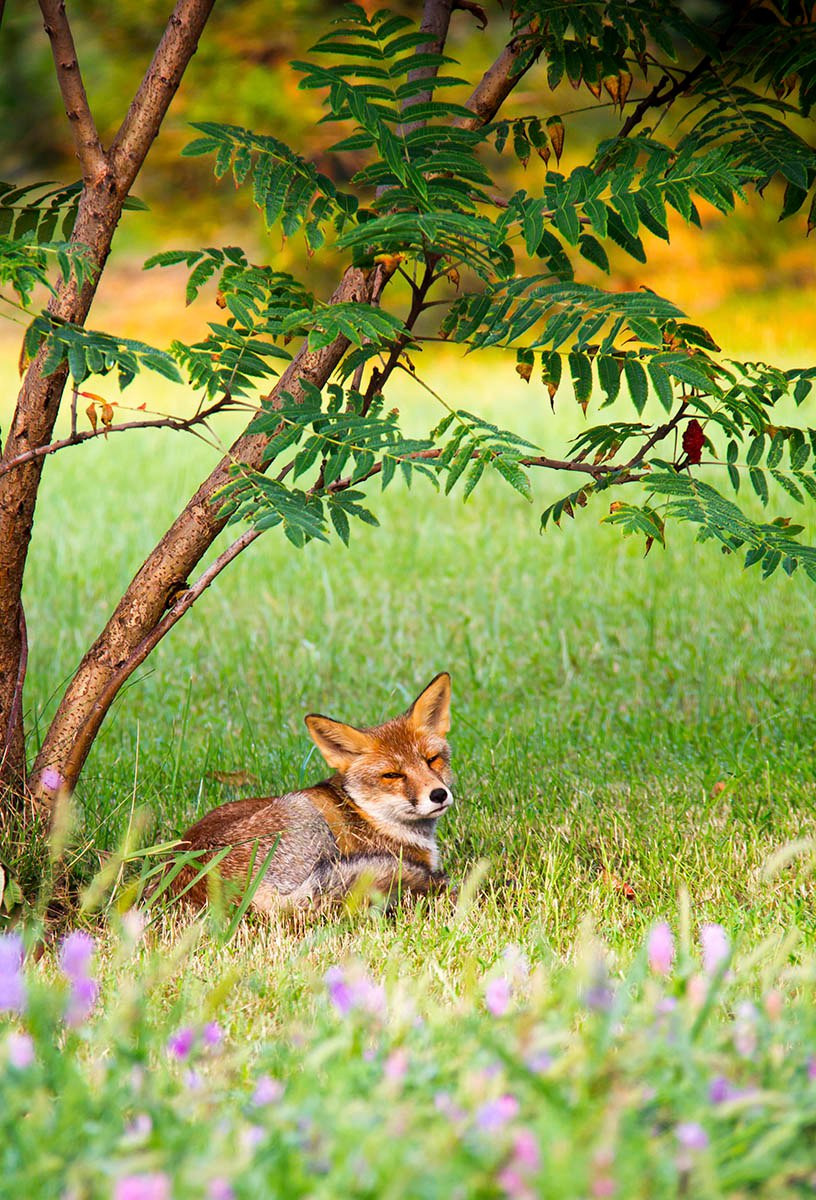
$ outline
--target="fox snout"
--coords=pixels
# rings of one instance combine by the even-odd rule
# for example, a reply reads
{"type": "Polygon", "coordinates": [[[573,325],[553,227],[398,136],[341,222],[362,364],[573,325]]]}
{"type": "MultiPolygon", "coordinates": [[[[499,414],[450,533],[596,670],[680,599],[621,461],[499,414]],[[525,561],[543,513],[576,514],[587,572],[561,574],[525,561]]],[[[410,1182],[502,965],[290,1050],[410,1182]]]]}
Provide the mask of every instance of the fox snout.
{"type": "Polygon", "coordinates": [[[448,788],[444,787],[435,787],[430,792],[428,798],[433,807],[442,810],[449,808],[453,801],[452,795],[448,788]]]}

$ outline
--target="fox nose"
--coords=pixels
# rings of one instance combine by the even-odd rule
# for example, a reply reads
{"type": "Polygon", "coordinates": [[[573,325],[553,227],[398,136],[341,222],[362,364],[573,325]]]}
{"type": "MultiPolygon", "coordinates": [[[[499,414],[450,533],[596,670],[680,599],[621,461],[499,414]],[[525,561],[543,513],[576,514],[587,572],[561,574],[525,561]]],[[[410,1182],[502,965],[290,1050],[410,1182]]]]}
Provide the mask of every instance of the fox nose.
{"type": "Polygon", "coordinates": [[[446,788],[434,788],[429,795],[430,800],[436,804],[444,804],[448,798],[448,792],[446,788]]]}

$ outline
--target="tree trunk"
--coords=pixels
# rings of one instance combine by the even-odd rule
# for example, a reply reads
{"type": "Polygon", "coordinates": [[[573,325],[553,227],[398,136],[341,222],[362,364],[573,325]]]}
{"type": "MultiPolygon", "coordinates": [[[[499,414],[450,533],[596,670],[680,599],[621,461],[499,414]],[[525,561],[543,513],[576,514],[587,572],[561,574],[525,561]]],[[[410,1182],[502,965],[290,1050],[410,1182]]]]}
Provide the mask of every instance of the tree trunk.
{"type": "MultiPolygon", "coordinates": [[[[73,278],[60,286],[47,311],[62,320],[81,325],[86,319],[127,196],[173,98],[211,10],[215,0],[178,0],[146,74],[107,155],[101,149],[84,91],[63,2],[39,0],[54,54],[55,68],[85,180],[71,241],[88,247],[96,272],[79,290],[73,278]]],[[[26,765],[22,700],[27,651],[21,591],[44,457],[37,458],[0,477],[0,792],[18,792],[25,782],[26,765]]],[[[47,377],[42,374],[43,351],[29,365],[0,461],[6,462],[51,440],[68,373],[66,364],[47,377]]]]}
{"type": "MultiPolygon", "coordinates": [[[[98,730],[117,691],[141,660],[137,649],[161,619],[170,598],[181,588],[227,522],[218,516],[219,505],[216,494],[230,478],[229,468],[237,462],[261,471],[266,436],[242,434],[196,492],[136,574],[99,637],[86,654],[65,693],[33,767],[30,784],[34,792],[46,799],[61,787],[73,788],[98,730]]],[[[322,350],[311,352],[303,346],[268,397],[273,401],[285,390],[298,402],[304,398],[303,379],[322,389],[348,348],[347,339],[339,338],[322,350]]],[[[369,300],[375,276],[350,267],[332,297],[332,303],[369,300]]]]}
{"type": "MultiPolygon", "coordinates": [[[[73,789],[101,724],[120,687],[169,627],[165,611],[225,525],[212,498],[229,478],[229,467],[237,461],[261,470],[266,438],[243,434],[201,486],[138,571],[101,634],[84,657],[58,708],[28,780],[33,794],[52,804],[61,789],[73,789]]],[[[285,390],[299,400],[303,395],[302,378],[322,389],[349,346],[345,338],[340,338],[316,353],[302,347],[269,396],[273,401],[285,390]]],[[[519,51],[513,45],[501,55],[501,69],[491,68],[468,102],[475,112],[474,127],[491,118],[523,71],[515,72],[519,51]],[[509,87],[504,80],[513,77],[509,87]]],[[[349,268],[334,293],[332,301],[371,301],[381,288],[385,276],[349,268]]],[[[450,0],[427,0],[423,25],[432,35],[432,44],[441,51],[454,5],[450,0]]]]}

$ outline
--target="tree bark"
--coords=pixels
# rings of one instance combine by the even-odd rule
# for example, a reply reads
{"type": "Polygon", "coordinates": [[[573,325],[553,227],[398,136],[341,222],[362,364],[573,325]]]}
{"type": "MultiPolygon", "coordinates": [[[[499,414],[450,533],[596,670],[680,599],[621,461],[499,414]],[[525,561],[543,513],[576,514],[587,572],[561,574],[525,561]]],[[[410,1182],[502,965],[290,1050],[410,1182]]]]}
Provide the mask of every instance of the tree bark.
{"type": "MultiPolygon", "coordinates": [[[[59,706],[28,780],[32,793],[51,804],[62,789],[73,789],[102,721],[122,684],[175,620],[162,619],[171,597],[186,584],[189,576],[223,528],[225,521],[218,517],[215,495],[228,479],[230,466],[236,462],[261,470],[266,438],[244,434],[235,442],[228,453],[194,495],[135,576],[102,632],[84,657],[59,706]]],[[[283,390],[301,398],[303,379],[323,388],[348,348],[346,339],[340,338],[316,353],[302,348],[270,394],[273,404],[283,390]]],[[[491,66],[469,101],[475,112],[473,128],[491,119],[512,87],[503,82],[503,72],[517,82],[516,54],[503,52],[500,69],[491,66]]],[[[383,277],[349,268],[334,293],[332,301],[369,301],[382,289],[383,277]]],[[[448,0],[428,0],[422,27],[430,33],[434,45],[442,51],[453,4],[448,0]]]]}
{"type": "MultiPolygon", "coordinates": [[[[62,787],[73,789],[98,729],[119,687],[138,664],[139,646],[161,619],[170,598],[182,586],[227,522],[218,515],[217,492],[229,481],[231,465],[239,463],[260,471],[267,439],[261,435],[245,433],[234,442],[229,451],[195,493],[136,574],[104,629],[83,659],[63,697],[32,770],[30,787],[46,800],[62,787]],[[109,685],[116,679],[117,689],[110,695],[109,685]],[[43,781],[43,771],[57,772],[43,781]]],[[[350,345],[345,338],[338,338],[323,350],[311,352],[304,345],[287,368],[268,398],[274,403],[284,390],[297,401],[304,397],[303,380],[323,388],[350,345]]],[[[332,297],[332,302],[368,301],[376,276],[350,267],[332,297]]]]}
{"type": "MultiPolygon", "coordinates": [[[[178,0],[143,81],[108,155],[101,149],[88,106],[63,3],[58,0],[40,0],[54,56],[55,67],[85,181],[70,242],[87,246],[96,271],[80,290],[73,278],[60,286],[48,306],[48,313],[62,320],[82,325],[87,317],[126,198],[194,51],[215,0],[178,0]]],[[[19,789],[25,780],[25,752],[21,694],[25,665],[25,643],[21,593],[43,461],[38,458],[0,477],[0,787],[19,789]]],[[[50,441],[68,374],[67,365],[44,377],[42,350],[28,367],[0,459],[1,464],[50,441]]]]}

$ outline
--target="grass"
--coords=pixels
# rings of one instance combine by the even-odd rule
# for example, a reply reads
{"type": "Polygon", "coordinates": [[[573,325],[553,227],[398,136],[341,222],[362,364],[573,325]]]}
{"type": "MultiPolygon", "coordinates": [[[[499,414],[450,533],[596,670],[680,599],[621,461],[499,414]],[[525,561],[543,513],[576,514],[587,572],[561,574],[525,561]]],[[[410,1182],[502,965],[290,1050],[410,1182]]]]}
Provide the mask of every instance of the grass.
{"type": "MultiPolygon", "coordinates": [[[[453,742],[458,801],[441,828],[442,861],[455,880],[472,879],[458,910],[446,898],[386,917],[375,911],[302,925],[247,919],[227,945],[217,924],[204,925],[192,943],[179,917],[154,925],[138,955],[146,983],[131,983],[114,934],[97,921],[105,1030],[121,1021],[146,1061],[154,1061],[170,1028],[217,1011],[231,1049],[203,1116],[174,1075],[162,1119],[167,1126],[245,1110],[234,1089],[272,1056],[276,1073],[341,1077],[326,1104],[339,1112],[356,1088],[375,1088],[356,1115],[367,1121],[388,1098],[357,1063],[362,1043],[327,1026],[321,978],[333,963],[358,960],[438,1013],[428,1045],[410,1044],[424,1078],[415,1084],[417,1105],[444,1086],[467,1090],[469,1055],[484,1065],[517,1052],[525,1022],[556,1020],[555,1040],[588,1063],[595,1034],[578,1007],[590,928],[606,947],[613,979],[635,969],[649,928],[663,919],[685,932],[684,973],[676,989],[695,1027],[695,1011],[686,991],[700,925],[722,923],[743,962],[731,992],[758,1005],[780,971],[794,1004],[782,1043],[804,1038],[804,994],[816,941],[811,844],[772,871],[762,869],[780,846],[816,834],[812,749],[816,727],[813,625],[816,593],[804,576],[766,583],[678,529],[644,561],[642,547],[601,524],[598,506],[540,538],[537,514],[558,491],[558,480],[536,479],[536,505],[528,506],[500,480],[489,480],[466,505],[424,489],[390,491],[377,505],[381,528],[357,530],[350,553],[337,543],[296,552],[273,531],[220,578],[124,690],[102,730],[78,790],[74,849],[116,850],[135,821],[147,841],[173,837],[212,806],[241,794],[271,794],[319,779],[324,772],[302,724],[305,711],[370,724],[400,711],[438,670],[450,669],[454,679],[453,742]],[[483,986],[508,944],[520,946],[538,971],[536,996],[495,1050],[481,1005],[483,986]],[[122,1013],[120,989],[132,987],[152,1032],[141,1041],[122,1013]],[[228,772],[245,773],[240,788],[218,782],[228,772]]],[[[31,653],[26,702],[36,743],[68,677],[137,566],[212,461],[213,451],[192,439],[150,433],[110,439],[62,454],[46,471],[25,591],[31,653]]],[[[568,401],[552,415],[544,399],[497,365],[486,371],[446,359],[436,379],[453,399],[559,448],[573,421],[568,401]]],[[[596,1149],[621,1138],[640,1146],[635,1117],[609,1132],[620,1092],[634,1085],[615,1072],[630,1043],[607,1030],[609,1044],[587,1070],[581,1120],[562,1121],[550,1195],[570,1196],[569,1158],[589,1139],[596,1149]]],[[[110,1196],[111,1178],[133,1160],[170,1170],[180,1195],[205,1195],[188,1158],[156,1143],[149,1154],[120,1145],[131,1097],[97,1167],[85,1164],[81,1196],[110,1196]]],[[[687,1078],[674,1050],[670,1071],[691,1089],[670,1113],[642,1119],[676,1123],[694,1111],[729,1033],[714,1021],[711,1044],[687,1078]]],[[[751,1182],[708,1163],[705,1189],[682,1193],[673,1151],[670,1185],[646,1172],[631,1195],[742,1195],[751,1182]]],[[[330,1174],[313,1194],[385,1194],[378,1165],[367,1187],[352,1193],[337,1124],[330,1174]]],[[[86,1092],[79,1108],[91,1123],[94,1040],[71,1048],[86,1092]]],[[[470,1194],[497,1195],[494,1160],[456,1158],[463,1179],[487,1173],[470,1194]]],[[[780,1152],[761,1177],[769,1196],[799,1195],[780,1152]]],[[[646,1011],[634,1006],[632,1052],[648,1077],[665,1068],[641,1046],[646,1011]]],[[[394,401],[420,425],[434,414],[407,381],[394,401]]],[[[530,1120],[557,1120],[537,1083],[522,1101],[530,1120]]],[[[403,1162],[411,1186],[392,1195],[443,1194],[403,1162]]],[[[446,1141],[405,1117],[414,1136],[431,1139],[436,1163],[450,1153],[446,1141]]],[[[47,1011],[54,966],[48,954],[35,971],[47,1011]]],[[[173,404],[171,393],[134,387],[132,403],[173,404]]],[[[53,1095],[69,1085],[56,1074],[41,1085],[53,1095]]],[[[241,1196],[261,1185],[247,1166],[241,1196]]],[[[620,1189],[638,1175],[631,1163],[617,1178],[620,1189]]],[[[738,1002],[730,991],[723,999],[723,1022],[738,1002]]],[[[58,1036],[43,1018],[43,1047],[58,1036]]]]}

